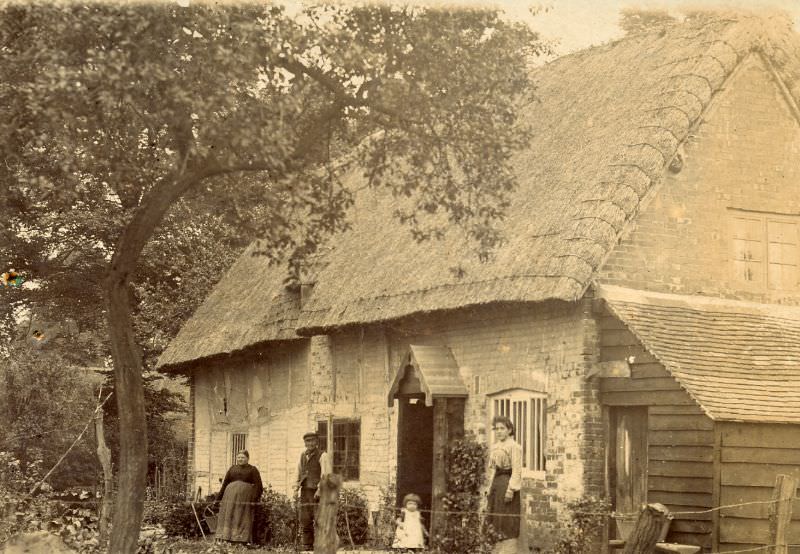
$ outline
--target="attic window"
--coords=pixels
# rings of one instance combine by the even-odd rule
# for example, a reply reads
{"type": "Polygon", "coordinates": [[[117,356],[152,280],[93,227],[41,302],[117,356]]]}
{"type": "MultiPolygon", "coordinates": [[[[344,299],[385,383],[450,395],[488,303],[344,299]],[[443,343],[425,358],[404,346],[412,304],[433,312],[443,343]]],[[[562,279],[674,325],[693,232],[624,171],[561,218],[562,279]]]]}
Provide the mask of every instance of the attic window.
{"type": "Polygon", "coordinates": [[[798,269],[798,255],[800,251],[800,217],[788,215],[755,212],[731,211],[731,228],[733,269],[736,280],[756,287],[771,290],[789,290],[798,288],[800,277],[798,269]]]}

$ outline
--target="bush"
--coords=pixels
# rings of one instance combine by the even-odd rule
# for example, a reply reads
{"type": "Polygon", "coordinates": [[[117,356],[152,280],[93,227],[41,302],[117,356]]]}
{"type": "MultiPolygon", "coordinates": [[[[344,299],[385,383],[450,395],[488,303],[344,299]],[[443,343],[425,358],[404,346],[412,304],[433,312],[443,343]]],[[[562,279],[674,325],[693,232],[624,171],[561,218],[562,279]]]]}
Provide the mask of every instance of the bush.
{"type": "Polygon", "coordinates": [[[385,488],[381,488],[380,502],[378,516],[370,536],[370,543],[372,547],[379,550],[384,549],[390,549],[393,542],[397,516],[398,512],[396,505],[396,487],[393,483],[385,488]]]}
{"type": "Polygon", "coordinates": [[[169,516],[173,509],[173,506],[184,502],[183,498],[177,495],[171,496],[167,496],[160,498],[155,498],[152,493],[152,489],[147,488],[144,504],[143,523],[147,525],[156,525],[163,524],[169,516]]]}
{"type": "Polygon", "coordinates": [[[352,538],[353,545],[361,545],[365,543],[369,535],[369,516],[368,503],[365,495],[360,489],[341,487],[339,495],[339,503],[337,511],[337,533],[342,544],[349,544],[352,538]]]}
{"type": "Polygon", "coordinates": [[[268,485],[262,496],[262,502],[255,514],[253,537],[255,542],[260,545],[265,545],[275,548],[294,546],[297,532],[297,508],[295,500],[275,490],[268,485]]]}
{"type": "Polygon", "coordinates": [[[567,505],[571,513],[571,523],[566,530],[566,535],[561,538],[556,545],[554,554],[581,554],[596,550],[602,539],[602,529],[610,514],[610,505],[607,500],[591,496],[585,496],[567,505]]]}
{"type": "Polygon", "coordinates": [[[60,537],[69,547],[84,552],[90,552],[98,546],[97,527],[97,498],[87,491],[54,493],[48,487],[44,487],[30,497],[28,493],[41,479],[41,461],[37,460],[24,466],[12,453],[0,452],[0,505],[3,517],[0,521],[0,543],[19,533],[46,531],[60,537]]]}
{"type": "Polygon", "coordinates": [[[475,439],[471,432],[463,439],[452,443],[448,449],[448,463],[447,490],[442,499],[442,506],[447,513],[441,515],[437,521],[441,521],[432,542],[435,549],[445,553],[489,554],[498,537],[491,527],[481,525],[480,510],[481,497],[480,492],[485,482],[488,447],[475,439]]]}
{"type": "Polygon", "coordinates": [[[210,533],[210,529],[204,520],[204,514],[206,514],[206,508],[213,508],[216,497],[216,493],[208,496],[204,499],[194,504],[194,511],[191,502],[186,501],[180,502],[175,502],[167,512],[162,521],[165,531],[168,536],[188,538],[198,538],[203,536],[196,520],[199,518],[201,523],[206,534],[210,533]],[[197,518],[195,515],[196,510],[197,518]]]}

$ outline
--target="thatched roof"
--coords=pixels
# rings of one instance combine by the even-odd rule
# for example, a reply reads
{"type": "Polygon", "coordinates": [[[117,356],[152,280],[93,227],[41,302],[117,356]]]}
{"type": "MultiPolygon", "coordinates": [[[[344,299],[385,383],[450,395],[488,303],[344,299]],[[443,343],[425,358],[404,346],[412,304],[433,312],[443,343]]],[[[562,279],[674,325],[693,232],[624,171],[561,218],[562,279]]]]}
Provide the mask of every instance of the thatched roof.
{"type": "Polygon", "coordinates": [[[789,30],[756,18],[740,18],[674,26],[663,33],[642,34],[565,57],[537,71],[534,78],[541,103],[533,104],[525,115],[537,133],[530,148],[515,160],[520,185],[503,228],[507,241],[490,264],[469,256],[455,239],[416,245],[402,225],[386,225],[387,211],[366,205],[356,214],[354,231],[338,241],[325,269],[319,274],[313,297],[299,318],[300,333],[316,333],[332,327],[397,318],[415,313],[502,301],[540,301],[553,298],[570,301],[581,298],[592,277],[612,249],[626,224],[635,216],[643,199],[658,185],[677,148],[740,61],[758,47],[782,66],[787,57],[789,30]],[[458,265],[467,270],[461,278],[450,269],[458,265]]]}
{"type": "MultiPolygon", "coordinates": [[[[675,25],[662,31],[629,36],[620,41],[566,56],[538,69],[533,76],[540,101],[532,104],[524,115],[536,133],[530,148],[515,158],[519,186],[502,229],[507,240],[490,263],[480,263],[456,232],[444,240],[417,244],[403,224],[391,221],[391,201],[365,197],[355,204],[352,230],[336,238],[316,279],[313,295],[297,321],[297,332],[310,335],[341,326],[387,320],[412,314],[497,302],[535,302],[550,299],[575,300],[580,298],[628,224],[655,189],[678,148],[739,63],[749,55],[759,55],[773,65],[786,83],[799,82],[796,38],[787,22],[739,16],[675,25]]],[[[271,292],[258,294],[258,305],[242,301],[238,293],[255,280],[252,266],[240,261],[208,300],[216,309],[201,308],[175,341],[185,345],[187,338],[206,341],[202,353],[225,352],[254,340],[272,340],[277,337],[263,331],[264,322],[274,319],[267,299],[278,295],[279,276],[265,269],[257,280],[271,292]],[[224,334],[196,320],[213,313],[216,322],[225,319],[224,334]],[[220,306],[222,297],[232,299],[228,306],[220,306]]]]}
{"type": "Polygon", "coordinates": [[[295,329],[299,311],[299,296],[287,290],[283,283],[287,272],[286,266],[270,265],[267,257],[253,254],[258,247],[257,241],[251,244],[222,278],[208,297],[183,327],[158,360],[158,369],[173,368],[190,361],[222,354],[228,354],[263,341],[298,339],[295,329]]]}
{"type": "Polygon", "coordinates": [[[712,419],[718,420],[787,423],[800,423],[800,307],[775,306],[723,299],[647,292],[611,286],[598,287],[598,296],[605,300],[610,309],[660,362],[712,419]]]}

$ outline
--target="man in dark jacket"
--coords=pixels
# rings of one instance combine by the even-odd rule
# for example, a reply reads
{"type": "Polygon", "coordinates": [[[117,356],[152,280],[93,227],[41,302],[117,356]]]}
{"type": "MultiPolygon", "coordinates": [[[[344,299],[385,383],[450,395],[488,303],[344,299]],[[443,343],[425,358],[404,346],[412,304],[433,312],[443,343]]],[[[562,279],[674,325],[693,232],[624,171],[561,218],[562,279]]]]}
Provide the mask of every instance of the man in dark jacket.
{"type": "Polygon", "coordinates": [[[313,432],[308,432],[303,437],[306,450],[301,455],[298,467],[298,475],[296,486],[300,493],[299,523],[302,535],[303,551],[313,551],[314,543],[314,518],[319,498],[319,483],[322,478],[331,473],[330,457],[319,449],[319,436],[313,432]]]}

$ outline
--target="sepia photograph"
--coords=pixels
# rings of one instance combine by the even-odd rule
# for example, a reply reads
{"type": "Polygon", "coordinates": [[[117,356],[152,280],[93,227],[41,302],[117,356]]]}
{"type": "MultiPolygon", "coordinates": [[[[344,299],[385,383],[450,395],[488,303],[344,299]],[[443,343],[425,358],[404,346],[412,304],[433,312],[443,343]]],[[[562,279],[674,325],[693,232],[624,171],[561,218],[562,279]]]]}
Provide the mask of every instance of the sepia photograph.
{"type": "Polygon", "coordinates": [[[800,554],[800,1],[796,0],[274,0],[0,0],[0,554],[336,554],[800,554]]]}

